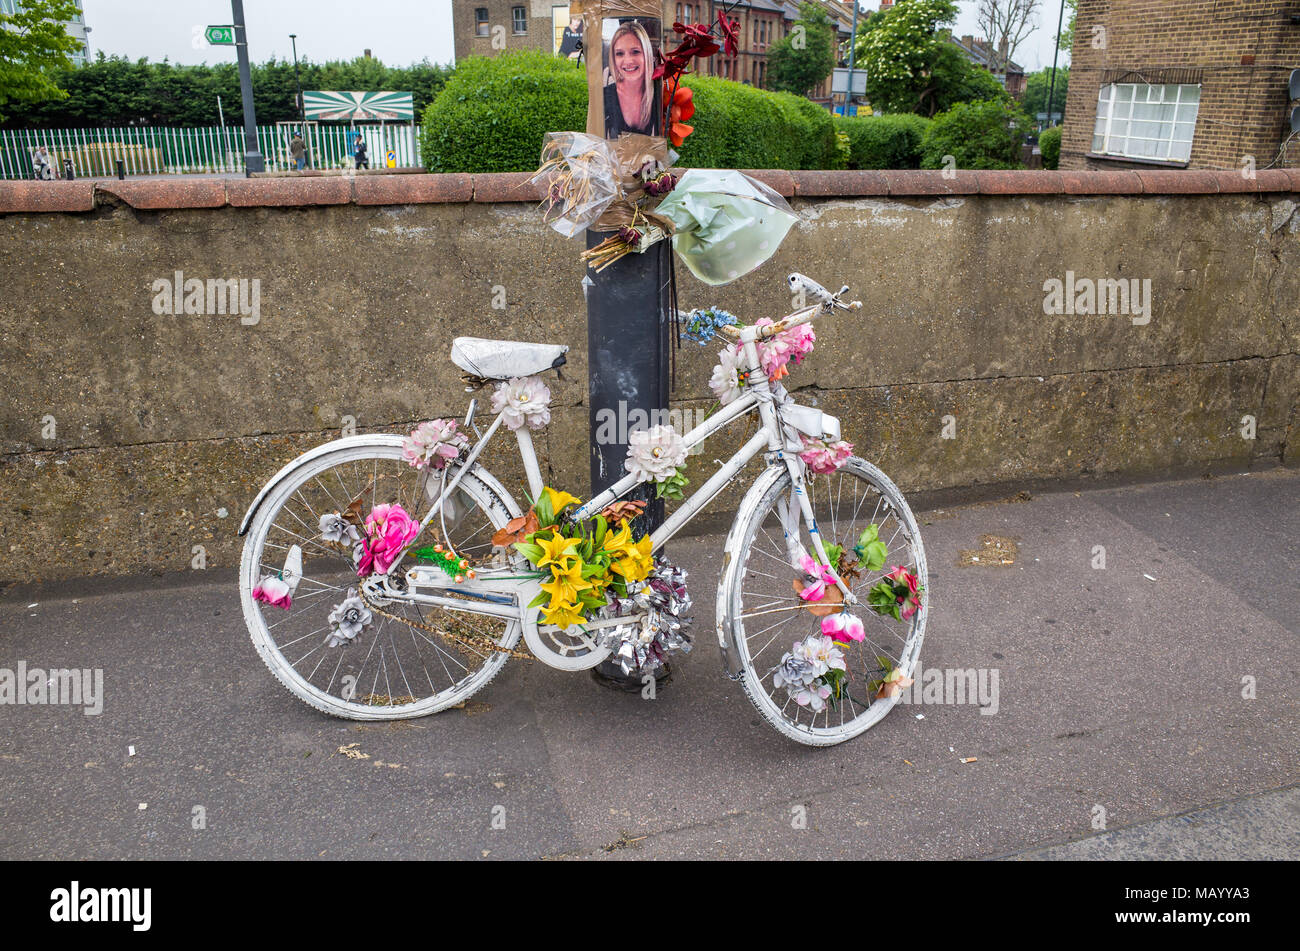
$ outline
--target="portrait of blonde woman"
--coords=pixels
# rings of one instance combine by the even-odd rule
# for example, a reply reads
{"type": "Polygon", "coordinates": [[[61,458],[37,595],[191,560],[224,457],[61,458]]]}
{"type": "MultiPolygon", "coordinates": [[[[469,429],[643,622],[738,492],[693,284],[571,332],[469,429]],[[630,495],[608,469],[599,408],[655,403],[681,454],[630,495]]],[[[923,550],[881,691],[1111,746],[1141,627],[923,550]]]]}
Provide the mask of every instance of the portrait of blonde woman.
{"type": "Polygon", "coordinates": [[[654,66],[654,47],[646,27],[636,19],[622,22],[606,20],[606,30],[611,23],[618,24],[606,47],[604,99],[605,138],[614,139],[624,132],[651,135],[660,135],[659,108],[656,83],[652,77],[654,66]]]}

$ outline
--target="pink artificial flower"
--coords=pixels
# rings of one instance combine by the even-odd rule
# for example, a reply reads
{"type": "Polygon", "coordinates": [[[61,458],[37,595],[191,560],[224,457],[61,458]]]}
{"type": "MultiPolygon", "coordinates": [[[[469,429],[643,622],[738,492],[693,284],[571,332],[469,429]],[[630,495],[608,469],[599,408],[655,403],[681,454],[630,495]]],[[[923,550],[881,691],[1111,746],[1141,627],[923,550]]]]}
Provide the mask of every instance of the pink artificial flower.
{"type": "Polygon", "coordinates": [[[399,504],[379,504],[373,509],[365,521],[367,537],[363,543],[363,553],[358,565],[357,575],[364,578],[373,572],[386,573],[405,546],[419,534],[420,526],[399,504]]]}
{"type": "Polygon", "coordinates": [[[252,596],[256,600],[288,610],[292,601],[292,590],[289,584],[277,576],[264,576],[252,590],[252,596]]]}
{"type": "Polygon", "coordinates": [[[843,613],[833,614],[823,618],[821,627],[823,635],[829,636],[835,641],[846,644],[850,641],[860,642],[865,639],[864,625],[860,619],[844,611],[843,613]]]}
{"type": "Polygon", "coordinates": [[[920,608],[919,589],[919,579],[914,575],[910,573],[902,566],[897,566],[884,578],[896,584],[905,584],[908,590],[907,595],[898,595],[897,602],[903,606],[900,613],[903,619],[909,619],[920,608]]]}
{"type": "Polygon", "coordinates": [[[818,439],[811,439],[801,434],[801,439],[805,448],[798,455],[815,474],[830,474],[842,467],[852,454],[853,445],[845,441],[828,442],[818,439]]]}
{"type": "Polygon", "coordinates": [[[445,467],[448,461],[456,459],[464,447],[468,445],[468,438],[458,431],[457,421],[440,419],[421,423],[403,440],[403,458],[412,466],[418,469],[428,466],[440,470],[445,467]]]}
{"type": "Polygon", "coordinates": [[[829,566],[817,563],[810,555],[803,555],[800,561],[800,567],[806,576],[810,576],[812,580],[799,593],[799,597],[806,601],[820,601],[825,597],[826,586],[835,584],[836,576],[829,566]]]}
{"type": "MultiPolygon", "coordinates": [[[[811,325],[805,324],[782,332],[770,339],[759,344],[760,361],[771,382],[775,382],[788,375],[787,363],[793,358],[797,366],[806,355],[812,351],[816,336],[811,325]]],[[[772,326],[775,322],[769,318],[762,318],[755,322],[757,327],[772,326]]]]}

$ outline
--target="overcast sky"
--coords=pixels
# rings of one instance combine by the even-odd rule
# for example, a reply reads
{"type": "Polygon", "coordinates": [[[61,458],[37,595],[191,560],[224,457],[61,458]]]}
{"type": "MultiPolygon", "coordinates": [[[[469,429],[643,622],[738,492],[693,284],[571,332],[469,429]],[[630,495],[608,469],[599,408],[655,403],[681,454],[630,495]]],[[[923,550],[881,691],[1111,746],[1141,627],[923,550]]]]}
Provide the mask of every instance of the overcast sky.
{"type": "MultiPolygon", "coordinates": [[[[451,0],[244,0],[252,61],[291,57],[290,33],[296,33],[298,54],[317,62],[335,59],[351,59],[369,48],[375,56],[388,65],[405,65],[428,58],[433,63],[449,63],[454,59],[451,26],[451,0]]],[[[188,64],[234,62],[233,48],[209,47],[201,36],[204,26],[231,23],[231,4],[226,0],[83,0],[92,51],[188,64]]],[[[1050,66],[1060,0],[1042,0],[1039,28],[1022,46],[1015,59],[1029,70],[1050,66]]],[[[978,35],[975,16],[976,0],[964,0],[955,33],[978,35]]],[[[864,0],[863,9],[877,9],[880,0],[864,0]]]]}

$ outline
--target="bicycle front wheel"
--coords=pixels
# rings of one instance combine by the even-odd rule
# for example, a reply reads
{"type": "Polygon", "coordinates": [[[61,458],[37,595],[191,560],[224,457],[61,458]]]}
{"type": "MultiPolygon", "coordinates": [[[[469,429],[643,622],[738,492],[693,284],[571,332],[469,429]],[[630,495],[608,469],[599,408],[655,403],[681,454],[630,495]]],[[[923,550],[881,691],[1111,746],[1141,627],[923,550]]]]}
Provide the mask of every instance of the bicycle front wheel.
{"type": "MultiPolygon", "coordinates": [[[[364,516],[378,504],[400,504],[416,521],[426,514],[441,489],[441,474],[413,469],[402,457],[402,437],[379,434],[341,441],[338,449],[309,459],[288,471],[272,486],[251,523],[241,564],[240,587],[245,616],[256,650],[278,680],[299,699],[324,712],[349,719],[386,720],[423,716],[461,702],[486,685],[505,663],[507,655],[483,647],[484,640],[511,649],[522,633],[519,621],[395,602],[383,604],[384,615],[352,600],[353,617],[342,620],[340,606],[360,587],[351,534],[323,531],[322,517],[344,513],[351,504],[364,516]],[[287,608],[254,598],[253,588],[293,567],[300,576],[287,608]],[[442,638],[428,628],[462,635],[459,641],[442,638]],[[477,647],[464,643],[467,634],[477,647]],[[417,622],[411,626],[393,617],[417,622]]],[[[461,481],[444,516],[435,518],[411,547],[440,543],[473,560],[492,552],[492,534],[520,512],[494,479],[476,464],[461,481]]]]}
{"type": "MultiPolygon", "coordinates": [[[[897,701],[897,695],[877,697],[884,679],[896,668],[906,677],[914,668],[924,634],[929,601],[925,555],[914,516],[897,487],[876,467],[856,457],[830,475],[807,474],[806,490],[825,545],[842,547],[841,566],[858,564],[846,584],[860,602],[847,610],[863,622],[863,639],[840,646],[845,666],[843,681],[831,697],[809,700],[776,683],[777,668],[785,654],[811,634],[820,634],[823,617],[837,610],[798,598],[794,584],[801,574],[791,555],[785,532],[798,523],[798,547],[810,554],[815,551],[808,528],[797,514],[798,504],[788,471],[773,468],[761,475],[743,502],[726,544],[728,562],[719,592],[718,621],[740,668],[742,687],[757,709],[780,733],[805,745],[829,746],[851,739],[877,723],[897,701]],[[882,603],[880,612],[870,606],[869,592],[899,567],[918,580],[920,608],[896,618],[882,603]],[[886,547],[882,566],[856,552],[866,531],[886,547]]],[[[873,560],[883,560],[876,548],[873,560]]]]}

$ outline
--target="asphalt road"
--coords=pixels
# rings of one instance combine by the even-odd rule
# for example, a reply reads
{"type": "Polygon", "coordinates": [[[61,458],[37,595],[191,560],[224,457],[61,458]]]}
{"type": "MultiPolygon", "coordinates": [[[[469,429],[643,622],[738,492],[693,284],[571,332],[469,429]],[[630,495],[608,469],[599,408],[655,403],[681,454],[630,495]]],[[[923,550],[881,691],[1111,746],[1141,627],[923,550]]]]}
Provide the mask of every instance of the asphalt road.
{"type": "Polygon", "coordinates": [[[0,666],[103,668],[105,701],[101,716],[61,706],[0,706],[0,857],[30,859],[223,858],[836,858],[1300,858],[1300,472],[1268,472],[1060,494],[919,513],[931,572],[932,616],[921,659],[923,666],[998,670],[999,708],[990,716],[972,704],[900,706],[865,736],[830,750],[803,749],[774,733],[721,671],[711,617],[721,536],[675,541],[671,553],[690,570],[698,623],[697,647],[654,701],[606,691],[587,677],[515,661],[464,709],[390,725],[328,719],[290,696],[263,667],[246,635],[232,578],[198,577],[8,590],[0,600],[0,666]],[[1011,540],[1018,548],[1009,566],[976,562],[984,534],[1011,540]],[[1098,545],[1105,547],[1106,568],[1092,567],[1098,545]],[[1243,698],[1243,678],[1253,678],[1254,699],[1243,698]],[[339,754],[350,743],[365,759],[339,754]]]}

